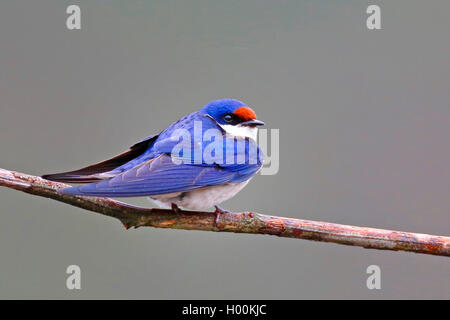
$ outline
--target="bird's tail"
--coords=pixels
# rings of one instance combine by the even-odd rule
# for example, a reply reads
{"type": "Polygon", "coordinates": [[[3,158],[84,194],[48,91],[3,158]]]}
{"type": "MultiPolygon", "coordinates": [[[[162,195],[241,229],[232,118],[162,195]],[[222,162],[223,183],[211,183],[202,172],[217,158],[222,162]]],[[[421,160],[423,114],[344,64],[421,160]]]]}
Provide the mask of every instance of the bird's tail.
{"type": "Polygon", "coordinates": [[[116,176],[114,175],[110,175],[102,173],[89,175],[77,174],[78,171],[71,171],[67,172],[52,174],[43,175],[42,178],[52,181],[68,183],[86,183],[97,182],[109,178],[116,176]]]}
{"type": "Polygon", "coordinates": [[[112,158],[77,170],[53,174],[42,175],[42,178],[53,181],[69,183],[87,183],[96,182],[114,177],[121,172],[110,172],[130,161],[143,154],[155,140],[158,135],[149,137],[134,145],[128,150],[112,158]]]}

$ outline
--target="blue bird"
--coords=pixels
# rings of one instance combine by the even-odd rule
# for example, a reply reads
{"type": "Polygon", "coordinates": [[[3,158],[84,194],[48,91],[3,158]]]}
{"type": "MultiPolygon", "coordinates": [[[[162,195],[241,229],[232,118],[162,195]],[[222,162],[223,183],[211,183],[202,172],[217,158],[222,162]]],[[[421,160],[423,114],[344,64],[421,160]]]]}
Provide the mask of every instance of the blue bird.
{"type": "Polygon", "coordinates": [[[254,111],[243,102],[233,99],[214,100],[196,112],[187,115],[169,126],[158,135],[151,136],[135,144],[128,150],[112,158],[78,170],[41,176],[48,180],[71,183],[83,183],[83,185],[65,188],[59,191],[64,194],[86,196],[115,197],[126,197],[147,196],[162,208],[182,208],[194,210],[202,210],[214,206],[220,211],[218,204],[232,197],[240,191],[261,168],[264,155],[256,143],[257,127],[265,123],[258,120],[254,111]]]}

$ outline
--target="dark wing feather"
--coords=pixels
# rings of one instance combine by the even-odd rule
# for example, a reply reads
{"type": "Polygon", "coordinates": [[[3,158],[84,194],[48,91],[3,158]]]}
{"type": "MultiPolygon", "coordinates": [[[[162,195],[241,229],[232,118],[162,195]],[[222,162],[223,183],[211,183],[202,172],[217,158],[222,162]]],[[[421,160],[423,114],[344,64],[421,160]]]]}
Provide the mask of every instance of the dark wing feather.
{"type": "Polygon", "coordinates": [[[47,180],[70,183],[86,183],[99,181],[113,177],[106,175],[100,175],[110,171],[126,163],[143,154],[153,143],[157,139],[158,135],[154,135],[143,140],[135,144],[128,150],[114,157],[98,163],[77,170],[60,173],[44,175],[41,177],[47,180]]]}

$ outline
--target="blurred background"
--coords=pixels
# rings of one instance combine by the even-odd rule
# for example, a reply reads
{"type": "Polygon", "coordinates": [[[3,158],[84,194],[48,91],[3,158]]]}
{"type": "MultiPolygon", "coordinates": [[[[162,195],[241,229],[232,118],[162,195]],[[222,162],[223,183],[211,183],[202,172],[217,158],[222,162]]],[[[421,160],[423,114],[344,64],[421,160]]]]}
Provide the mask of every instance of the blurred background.
{"type": "MultiPolygon", "coordinates": [[[[0,167],[38,175],[75,169],[121,152],[140,139],[158,132],[175,120],[216,98],[237,98],[252,106],[268,128],[280,128],[280,170],[276,176],[257,176],[239,195],[223,204],[224,208],[340,223],[450,236],[450,142],[450,26],[448,1],[336,1],[193,0],[189,1],[39,1],[9,0],[0,2],[0,167]],[[81,7],[81,30],[66,29],[66,7],[72,3],[81,7]],[[382,30],[366,29],[367,5],[380,4],[382,30]]],[[[371,299],[410,298],[450,298],[450,259],[399,252],[389,252],[266,236],[142,228],[126,231],[118,221],[53,201],[0,187],[0,298],[52,298],[245,299],[355,298],[371,299]],[[74,263],[82,268],[81,290],[66,290],[66,267],[74,263]],[[375,264],[381,267],[381,290],[366,289],[366,267],[375,264]]],[[[130,199],[134,204],[149,205],[146,199],[130,199]]]]}

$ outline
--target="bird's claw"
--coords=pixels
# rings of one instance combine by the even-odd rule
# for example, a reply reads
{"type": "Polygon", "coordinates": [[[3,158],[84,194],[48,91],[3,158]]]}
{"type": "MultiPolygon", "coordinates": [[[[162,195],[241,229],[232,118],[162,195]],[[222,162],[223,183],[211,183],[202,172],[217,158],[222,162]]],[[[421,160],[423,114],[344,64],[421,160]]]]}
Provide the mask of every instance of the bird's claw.
{"type": "Polygon", "coordinates": [[[224,209],[216,205],[215,208],[216,217],[215,220],[215,225],[217,228],[221,214],[227,213],[231,212],[229,211],[224,209]]]}
{"type": "Polygon", "coordinates": [[[181,211],[181,209],[174,203],[172,203],[171,206],[172,211],[176,213],[180,213],[181,211]]]}

